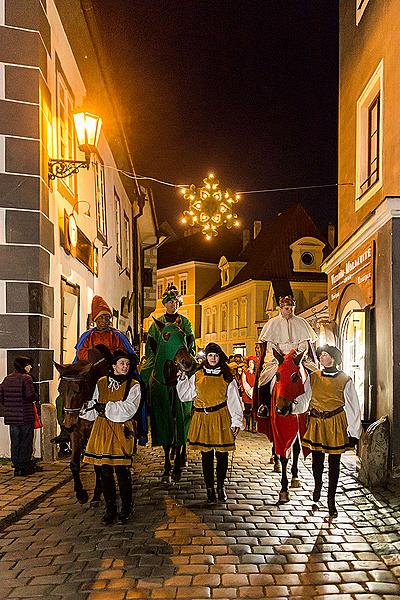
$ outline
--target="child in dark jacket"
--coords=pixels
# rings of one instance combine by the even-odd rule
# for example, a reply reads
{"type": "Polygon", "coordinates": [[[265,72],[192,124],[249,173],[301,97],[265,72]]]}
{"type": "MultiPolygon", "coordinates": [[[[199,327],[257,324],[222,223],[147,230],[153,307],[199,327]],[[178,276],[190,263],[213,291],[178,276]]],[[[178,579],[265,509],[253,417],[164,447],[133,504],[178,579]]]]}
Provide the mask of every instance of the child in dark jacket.
{"type": "Polygon", "coordinates": [[[10,427],[11,456],[15,476],[24,476],[32,473],[31,463],[34,431],[34,422],[35,418],[33,405],[37,398],[32,378],[29,373],[33,367],[33,359],[28,356],[17,356],[14,362],[14,372],[5,377],[0,387],[0,400],[4,417],[4,423],[10,427]]]}

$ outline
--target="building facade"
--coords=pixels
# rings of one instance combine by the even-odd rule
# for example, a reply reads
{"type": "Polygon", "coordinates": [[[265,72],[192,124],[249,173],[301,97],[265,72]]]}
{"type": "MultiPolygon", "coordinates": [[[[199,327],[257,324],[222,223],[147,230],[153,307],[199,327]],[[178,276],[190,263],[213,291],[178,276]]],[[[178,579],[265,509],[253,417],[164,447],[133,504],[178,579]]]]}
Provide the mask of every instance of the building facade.
{"type": "MultiPolygon", "coordinates": [[[[14,358],[19,352],[33,356],[36,366],[33,375],[38,382],[41,402],[53,402],[58,392],[52,361],[67,363],[73,360],[77,338],[90,324],[91,301],[95,293],[103,296],[113,310],[113,324],[126,333],[139,346],[145,291],[143,279],[144,268],[155,270],[148,249],[157,241],[157,228],[151,194],[121,172],[134,173],[131,155],[119,120],[113,87],[109,80],[90,0],[0,0],[0,375],[1,379],[11,370],[14,358]],[[85,160],[85,155],[79,150],[73,124],[73,114],[82,110],[99,115],[103,122],[97,150],[91,154],[89,167],[62,178],[50,178],[49,159],[85,160]]],[[[0,425],[0,454],[8,453],[8,430],[0,425]]],[[[146,281],[150,287],[153,276],[152,272],[146,281]]]]}
{"type": "Polygon", "coordinates": [[[343,351],[344,359],[343,369],[354,378],[361,402],[364,419],[368,423],[388,414],[392,428],[389,467],[392,475],[400,476],[400,323],[398,318],[400,303],[400,281],[398,271],[400,256],[400,186],[399,182],[400,150],[398,139],[400,134],[398,92],[400,81],[399,61],[400,55],[400,4],[394,0],[340,2],[340,79],[339,102],[339,184],[339,199],[338,246],[328,259],[323,267],[328,276],[328,294],[330,319],[336,328],[336,338],[343,351]]]}

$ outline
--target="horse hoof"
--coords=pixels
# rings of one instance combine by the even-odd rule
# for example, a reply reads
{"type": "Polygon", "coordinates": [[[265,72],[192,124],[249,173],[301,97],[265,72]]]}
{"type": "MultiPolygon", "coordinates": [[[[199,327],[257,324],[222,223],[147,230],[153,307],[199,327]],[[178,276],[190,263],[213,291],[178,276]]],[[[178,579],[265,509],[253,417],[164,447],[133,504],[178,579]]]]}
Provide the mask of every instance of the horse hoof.
{"type": "Polygon", "coordinates": [[[294,489],[299,488],[301,487],[301,483],[299,479],[295,478],[294,477],[291,481],[290,487],[294,489]]]}
{"type": "Polygon", "coordinates": [[[269,460],[270,465],[271,464],[274,464],[275,461],[274,456],[271,456],[269,460]]]}
{"type": "Polygon", "coordinates": [[[98,508],[100,505],[100,500],[92,500],[90,503],[90,507],[93,508],[98,508]]]}
{"type": "Polygon", "coordinates": [[[86,491],[82,491],[82,492],[76,494],[77,499],[80,504],[84,504],[88,502],[89,497],[87,492],[86,491]]]}
{"type": "Polygon", "coordinates": [[[171,475],[169,474],[163,474],[161,480],[162,483],[171,483],[171,475]]]}
{"type": "Polygon", "coordinates": [[[281,467],[280,463],[275,463],[274,465],[273,472],[276,473],[281,473],[281,467]]]}
{"type": "Polygon", "coordinates": [[[175,482],[179,482],[181,479],[181,472],[173,472],[172,475],[172,480],[175,482]]]}
{"type": "Polygon", "coordinates": [[[281,504],[288,503],[290,499],[289,493],[287,492],[279,492],[279,495],[278,504],[281,504]]]}
{"type": "Polygon", "coordinates": [[[311,509],[314,512],[319,510],[319,507],[317,503],[313,503],[311,509]]]}

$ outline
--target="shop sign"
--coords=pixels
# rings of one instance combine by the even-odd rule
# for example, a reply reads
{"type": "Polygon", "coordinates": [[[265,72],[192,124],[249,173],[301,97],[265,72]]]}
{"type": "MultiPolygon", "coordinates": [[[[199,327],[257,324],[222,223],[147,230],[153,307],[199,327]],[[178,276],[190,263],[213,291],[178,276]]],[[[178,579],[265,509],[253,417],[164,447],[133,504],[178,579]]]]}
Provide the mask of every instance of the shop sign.
{"type": "Polygon", "coordinates": [[[334,320],[336,313],[337,307],[344,291],[348,285],[353,284],[357,285],[364,295],[367,304],[372,304],[373,300],[374,284],[374,241],[372,240],[356,250],[336,267],[337,268],[328,275],[328,291],[330,319],[334,320]]]}

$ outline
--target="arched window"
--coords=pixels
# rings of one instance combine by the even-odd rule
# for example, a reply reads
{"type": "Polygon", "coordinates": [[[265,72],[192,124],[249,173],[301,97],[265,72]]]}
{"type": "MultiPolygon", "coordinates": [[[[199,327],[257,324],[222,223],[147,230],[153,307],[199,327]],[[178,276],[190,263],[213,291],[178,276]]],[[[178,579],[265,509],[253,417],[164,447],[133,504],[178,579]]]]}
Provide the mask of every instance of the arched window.
{"type": "Polygon", "coordinates": [[[233,329],[238,329],[239,327],[239,303],[237,299],[236,298],[233,302],[232,306],[233,310],[232,315],[232,325],[233,329]]]}
{"type": "Polygon", "coordinates": [[[221,307],[221,331],[226,332],[227,330],[227,306],[224,302],[221,307]]]}

